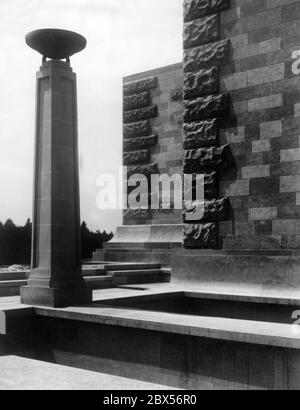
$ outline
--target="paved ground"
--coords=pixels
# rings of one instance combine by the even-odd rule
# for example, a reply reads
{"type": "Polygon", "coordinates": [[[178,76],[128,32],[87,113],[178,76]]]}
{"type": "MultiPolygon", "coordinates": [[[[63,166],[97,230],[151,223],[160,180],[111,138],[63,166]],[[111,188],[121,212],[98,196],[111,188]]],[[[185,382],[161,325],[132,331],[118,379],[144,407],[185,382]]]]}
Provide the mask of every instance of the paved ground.
{"type": "Polygon", "coordinates": [[[125,378],[94,372],[53,364],[46,363],[14,356],[5,356],[0,358],[0,390],[177,390],[171,387],[125,378]]]}

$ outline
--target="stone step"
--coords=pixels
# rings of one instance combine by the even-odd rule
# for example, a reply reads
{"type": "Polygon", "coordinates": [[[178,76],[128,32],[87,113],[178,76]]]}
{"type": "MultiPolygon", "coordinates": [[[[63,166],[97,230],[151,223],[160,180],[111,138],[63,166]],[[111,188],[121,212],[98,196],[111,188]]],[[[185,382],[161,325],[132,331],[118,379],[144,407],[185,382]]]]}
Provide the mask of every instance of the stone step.
{"type": "Polygon", "coordinates": [[[10,280],[8,281],[0,281],[0,296],[16,296],[20,294],[20,287],[28,285],[27,284],[27,280],[10,280]]]}
{"type": "Polygon", "coordinates": [[[147,269],[149,270],[138,270],[134,271],[132,270],[114,271],[110,271],[110,275],[113,277],[114,283],[118,285],[131,284],[155,283],[164,282],[170,282],[171,271],[167,269],[157,269],[153,270],[147,269]]]}
{"type": "MultiPolygon", "coordinates": [[[[116,270],[106,272],[104,269],[93,269],[83,270],[84,278],[88,286],[94,289],[103,289],[113,287],[118,285],[131,284],[157,283],[162,282],[170,282],[171,270],[166,268],[161,269],[159,264],[132,264],[122,265],[118,264],[114,266],[116,270]],[[146,267],[152,267],[152,269],[141,269],[146,267]],[[137,269],[128,269],[133,266],[137,269]]],[[[0,280],[0,297],[7,296],[18,296],[20,293],[20,287],[27,285],[27,279],[13,279],[11,280],[0,280]]]]}
{"type": "Polygon", "coordinates": [[[151,270],[156,270],[161,268],[161,264],[159,263],[113,263],[111,264],[105,265],[105,269],[107,272],[116,271],[130,271],[151,270]]]}
{"type": "Polygon", "coordinates": [[[29,274],[29,272],[23,271],[6,271],[4,272],[0,272],[0,281],[20,280],[25,280],[28,278],[29,274]]]}
{"type": "Polygon", "coordinates": [[[106,276],[91,276],[85,277],[85,282],[87,285],[88,286],[96,290],[97,289],[101,289],[113,287],[114,285],[113,277],[108,275],[106,276]]]}
{"type": "Polygon", "coordinates": [[[106,390],[110,391],[119,390],[127,390],[131,391],[138,390],[154,391],[159,390],[178,390],[172,387],[108,374],[96,372],[70,367],[14,356],[2,356],[0,359],[1,372],[0,377],[0,390],[106,390]]]}

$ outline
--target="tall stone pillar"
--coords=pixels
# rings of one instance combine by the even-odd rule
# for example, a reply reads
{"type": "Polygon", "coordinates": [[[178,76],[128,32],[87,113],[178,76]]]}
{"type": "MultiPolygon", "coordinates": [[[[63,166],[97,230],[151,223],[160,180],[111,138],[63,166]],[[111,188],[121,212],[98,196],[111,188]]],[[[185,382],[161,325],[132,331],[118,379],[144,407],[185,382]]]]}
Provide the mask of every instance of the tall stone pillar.
{"type": "MultiPolygon", "coordinates": [[[[55,307],[88,303],[92,301],[92,291],[86,288],[81,269],[80,238],[80,215],[78,157],[77,107],[76,78],[69,63],[69,58],[74,49],[70,50],[70,46],[80,39],[77,34],[58,30],[42,30],[30,34],[27,38],[28,44],[42,53],[44,57],[42,66],[37,75],[36,125],[33,213],[32,250],[32,272],[27,286],[21,289],[21,301],[25,304],[55,307]],[[56,42],[56,46],[51,54],[47,46],[56,42]],[[58,60],[66,57],[66,62],[58,60]],[[54,59],[47,61],[49,55],[54,59]]],[[[81,47],[86,44],[81,40],[81,47]]]]}

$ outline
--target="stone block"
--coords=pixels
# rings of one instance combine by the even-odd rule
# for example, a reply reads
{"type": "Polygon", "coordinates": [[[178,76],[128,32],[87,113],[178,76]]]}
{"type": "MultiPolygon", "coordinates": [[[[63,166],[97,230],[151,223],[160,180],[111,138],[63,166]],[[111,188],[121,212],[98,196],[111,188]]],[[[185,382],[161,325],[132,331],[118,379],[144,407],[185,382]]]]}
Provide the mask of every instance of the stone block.
{"type": "Polygon", "coordinates": [[[185,134],[184,149],[187,150],[201,148],[209,147],[218,145],[218,123],[217,119],[214,119],[210,121],[205,121],[192,123],[188,123],[184,124],[184,136],[185,134]]]}
{"type": "Polygon", "coordinates": [[[184,68],[184,72],[196,72],[202,69],[206,68],[210,68],[213,66],[219,66],[228,59],[229,55],[229,50],[230,40],[224,40],[212,44],[208,44],[200,47],[184,50],[184,59],[183,64],[184,68]]]}
{"type": "Polygon", "coordinates": [[[136,151],[137,150],[145,150],[143,149],[152,147],[156,145],[158,139],[156,135],[154,135],[147,137],[143,137],[128,139],[124,139],[123,142],[123,148],[124,152],[136,151]]]}
{"type": "Polygon", "coordinates": [[[204,224],[206,225],[198,224],[184,224],[184,239],[183,243],[185,248],[206,249],[214,249],[218,248],[218,229],[216,224],[204,224]]]}
{"type": "Polygon", "coordinates": [[[239,196],[248,196],[250,193],[250,181],[246,179],[242,180],[230,181],[221,182],[221,188],[220,190],[222,195],[225,195],[230,197],[239,196]]]}
{"type": "Polygon", "coordinates": [[[272,235],[272,220],[269,220],[265,221],[255,221],[255,234],[258,235],[272,235]]]}
{"type": "Polygon", "coordinates": [[[184,122],[188,123],[203,120],[219,117],[225,116],[229,114],[230,109],[229,104],[229,94],[225,93],[225,94],[212,95],[205,97],[201,97],[195,100],[187,101],[184,102],[184,122]]]}
{"type": "Polygon", "coordinates": [[[279,63],[281,64],[276,64],[265,67],[252,70],[251,69],[248,73],[248,86],[254,86],[265,83],[283,80],[285,75],[285,64],[283,63],[279,63]]]}
{"type": "Polygon", "coordinates": [[[252,143],[252,152],[254,153],[270,151],[271,147],[270,144],[270,140],[268,139],[264,139],[266,140],[262,140],[254,141],[252,143]]]}
{"type": "Polygon", "coordinates": [[[129,95],[138,94],[145,91],[149,91],[158,87],[158,78],[156,77],[150,77],[144,79],[132,82],[124,83],[123,87],[123,91],[124,95],[129,95]]]}
{"type": "Polygon", "coordinates": [[[124,153],[123,158],[123,162],[125,166],[129,165],[142,164],[150,162],[150,155],[149,150],[138,150],[140,151],[126,152],[124,153]]]}
{"type": "Polygon", "coordinates": [[[248,79],[248,72],[238,72],[240,73],[235,73],[222,78],[221,85],[221,87],[222,91],[229,91],[241,89],[247,87],[248,79]]]}
{"type": "Polygon", "coordinates": [[[128,167],[127,173],[127,177],[129,178],[134,176],[135,175],[141,174],[147,177],[148,181],[149,180],[151,179],[151,175],[156,174],[156,175],[159,174],[159,169],[158,165],[154,163],[154,164],[145,165],[139,166],[134,166],[128,167]]]}
{"type": "Polygon", "coordinates": [[[147,120],[143,121],[142,121],[123,125],[123,137],[126,139],[138,137],[142,137],[150,135],[151,131],[150,122],[147,120]]]}
{"type": "Polygon", "coordinates": [[[132,123],[140,121],[157,117],[158,113],[158,108],[155,104],[154,106],[146,107],[140,109],[128,111],[124,111],[123,116],[124,123],[132,123]]]}
{"type": "Polygon", "coordinates": [[[239,127],[233,128],[220,130],[220,137],[221,143],[234,144],[241,143],[245,141],[245,126],[241,126],[239,127]]]}
{"type": "Polygon", "coordinates": [[[242,178],[244,179],[259,178],[270,177],[270,165],[258,165],[254,166],[244,167],[242,169],[242,178]]]}
{"type": "Polygon", "coordinates": [[[181,89],[172,90],[170,93],[170,100],[173,101],[182,101],[183,97],[182,93],[182,89],[180,88],[181,89]]]}
{"type": "Polygon", "coordinates": [[[125,210],[123,215],[124,221],[133,220],[142,221],[146,221],[151,219],[152,218],[152,214],[151,210],[138,208],[140,209],[129,209],[125,210]]]}
{"type": "Polygon", "coordinates": [[[124,95],[123,100],[123,109],[126,111],[137,109],[149,106],[151,101],[150,97],[150,93],[148,91],[142,93],[131,95],[128,96],[124,95]]]}
{"type": "Polygon", "coordinates": [[[248,102],[248,110],[249,112],[273,108],[282,106],[283,105],[283,101],[282,94],[277,94],[273,95],[250,99],[248,102]]]}
{"type": "Polygon", "coordinates": [[[198,19],[188,23],[185,23],[184,26],[183,40],[184,48],[186,49],[199,46],[208,43],[213,42],[218,40],[220,35],[219,23],[220,23],[219,15],[217,14],[211,16],[198,19]]]}
{"type": "Polygon", "coordinates": [[[277,207],[267,207],[263,208],[250,208],[249,211],[249,220],[252,221],[270,220],[277,219],[278,215],[278,211],[277,207]]]}
{"type": "MultiPolygon", "coordinates": [[[[208,174],[204,174],[204,198],[207,199],[213,199],[218,197],[219,195],[219,188],[218,173],[216,172],[212,172],[208,174]]],[[[193,200],[197,200],[196,193],[197,195],[197,177],[201,174],[193,174],[192,187],[185,186],[184,199],[187,201],[193,200]]]]}
{"type": "Polygon", "coordinates": [[[228,198],[224,198],[220,199],[216,199],[209,201],[202,202],[198,201],[184,201],[184,213],[183,211],[184,218],[185,223],[203,223],[214,222],[225,221],[229,219],[229,210],[230,204],[228,198]]]}
{"type": "Polygon", "coordinates": [[[299,175],[291,175],[289,176],[281,176],[280,179],[280,191],[281,193],[296,192],[300,192],[300,180],[299,175]]]}
{"type": "Polygon", "coordinates": [[[220,75],[218,67],[213,67],[207,70],[203,69],[196,73],[186,73],[184,80],[183,93],[183,98],[187,100],[188,99],[192,99],[209,94],[214,94],[219,92],[219,77],[220,75]]]}
{"type": "Polygon", "coordinates": [[[216,13],[229,8],[230,4],[230,0],[184,0],[184,22],[188,22],[210,14],[216,13]]]}
{"type": "Polygon", "coordinates": [[[267,195],[279,193],[279,178],[273,178],[267,177],[269,178],[259,178],[251,179],[250,182],[250,195],[267,195]]]}
{"type": "Polygon", "coordinates": [[[189,150],[185,152],[184,167],[184,173],[188,174],[195,173],[204,173],[208,170],[212,170],[216,171],[228,169],[232,166],[234,161],[229,145],[227,145],[220,147],[212,147],[207,149],[203,148],[198,149],[194,150],[189,150]]]}
{"type": "Polygon", "coordinates": [[[280,162],[291,162],[300,161],[300,148],[296,148],[298,149],[293,149],[281,150],[280,153],[280,162]]]}

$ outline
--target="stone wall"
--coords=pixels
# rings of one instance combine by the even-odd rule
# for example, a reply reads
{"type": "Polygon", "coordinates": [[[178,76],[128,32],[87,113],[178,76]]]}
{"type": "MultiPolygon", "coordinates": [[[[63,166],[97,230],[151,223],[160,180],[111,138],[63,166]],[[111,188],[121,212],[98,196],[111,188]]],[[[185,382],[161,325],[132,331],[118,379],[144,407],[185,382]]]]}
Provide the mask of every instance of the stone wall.
{"type": "Polygon", "coordinates": [[[183,36],[184,58],[183,116],[184,120],[183,130],[184,136],[184,174],[193,174],[195,181],[198,174],[205,174],[205,180],[214,179],[214,184],[217,188],[212,195],[205,190],[203,198],[196,198],[194,191],[192,200],[184,201],[184,247],[189,248],[216,248],[220,247],[219,232],[219,221],[228,221],[230,205],[227,197],[219,197],[219,186],[220,176],[234,167],[234,159],[231,153],[230,146],[226,144],[219,145],[219,133],[221,125],[230,121],[232,114],[229,92],[220,92],[220,76],[221,66],[229,63],[229,40],[221,40],[220,21],[221,11],[229,9],[230,0],[184,0],[184,32],[183,36]],[[200,211],[204,208],[204,213],[200,211]]]}
{"type": "MultiPolygon", "coordinates": [[[[124,165],[128,166],[128,174],[139,173],[145,174],[149,180],[152,173],[156,173],[172,175],[177,173],[182,174],[183,169],[182,132],[182,94],[183,80],[182,63],[123,78],[124,102],[124,111],[123,148],[124,149],[123,160],[124,165]]],[[[182,224],[182,211],[174,209],[168,210],[138,210],[124,211],[124,225],[171,224],[182,224]]]]}
{"type": "Polygon", "coordinates": [[[293,51],[300,49],[300,0],[231,0],[230,9],[221,12],[220,24],[221,38],[231,40],[230,63],[221,67],[221,92],[230,92],[235,117],[232,125],[227,124],[220,132],[220,144],[230,144],[236,163],[236,172],[229,171],[221,174],[220,194],[231,198],[232,214],[230,222],[220,222],[220,231],[224,249],[287,249],[300,248],[300,203],[299,199],[300,179],[300,116],[300,77],[292,73],[293,51]]]}
{"type": "MultiPolygon", "coordinates": [[[[293,53],[300,48],[300,0],[232,0],[228,1],[186,0],[184,4],[184,52],[183,71],[181,64],[127,77],[123,83],[129,83],[149,77],[157,77],[157,87],[151,91],[151,105],[158,105],[158,116],[150,121],[152,138],[149,161],[156,170],[171,173],[184,171],[188,173],[206,173],[206,209],[203,221],[189,221],[186,228],[186,247],[202,247],[232,249],[284,250],[300,248],[300,77],[291,70],[295,60],[293,53]]],[[[182,223],[190,209],[195,209],[190,203],[183,216],[181,211],[157,211],[146,213],[142,217],[134,215],[125,220],[125,224],[182,223]]],[[[132,141],[126,141],[128,151],[132,151],[134,146],[132,141]]],[[[141,139],[136,147],[142,151],[146,148],[141,139]]],[[[128,139],[126,128],[123,137],[128,139]]],[[[145,128],[147,123],[139,124],[145,128]]]]}

